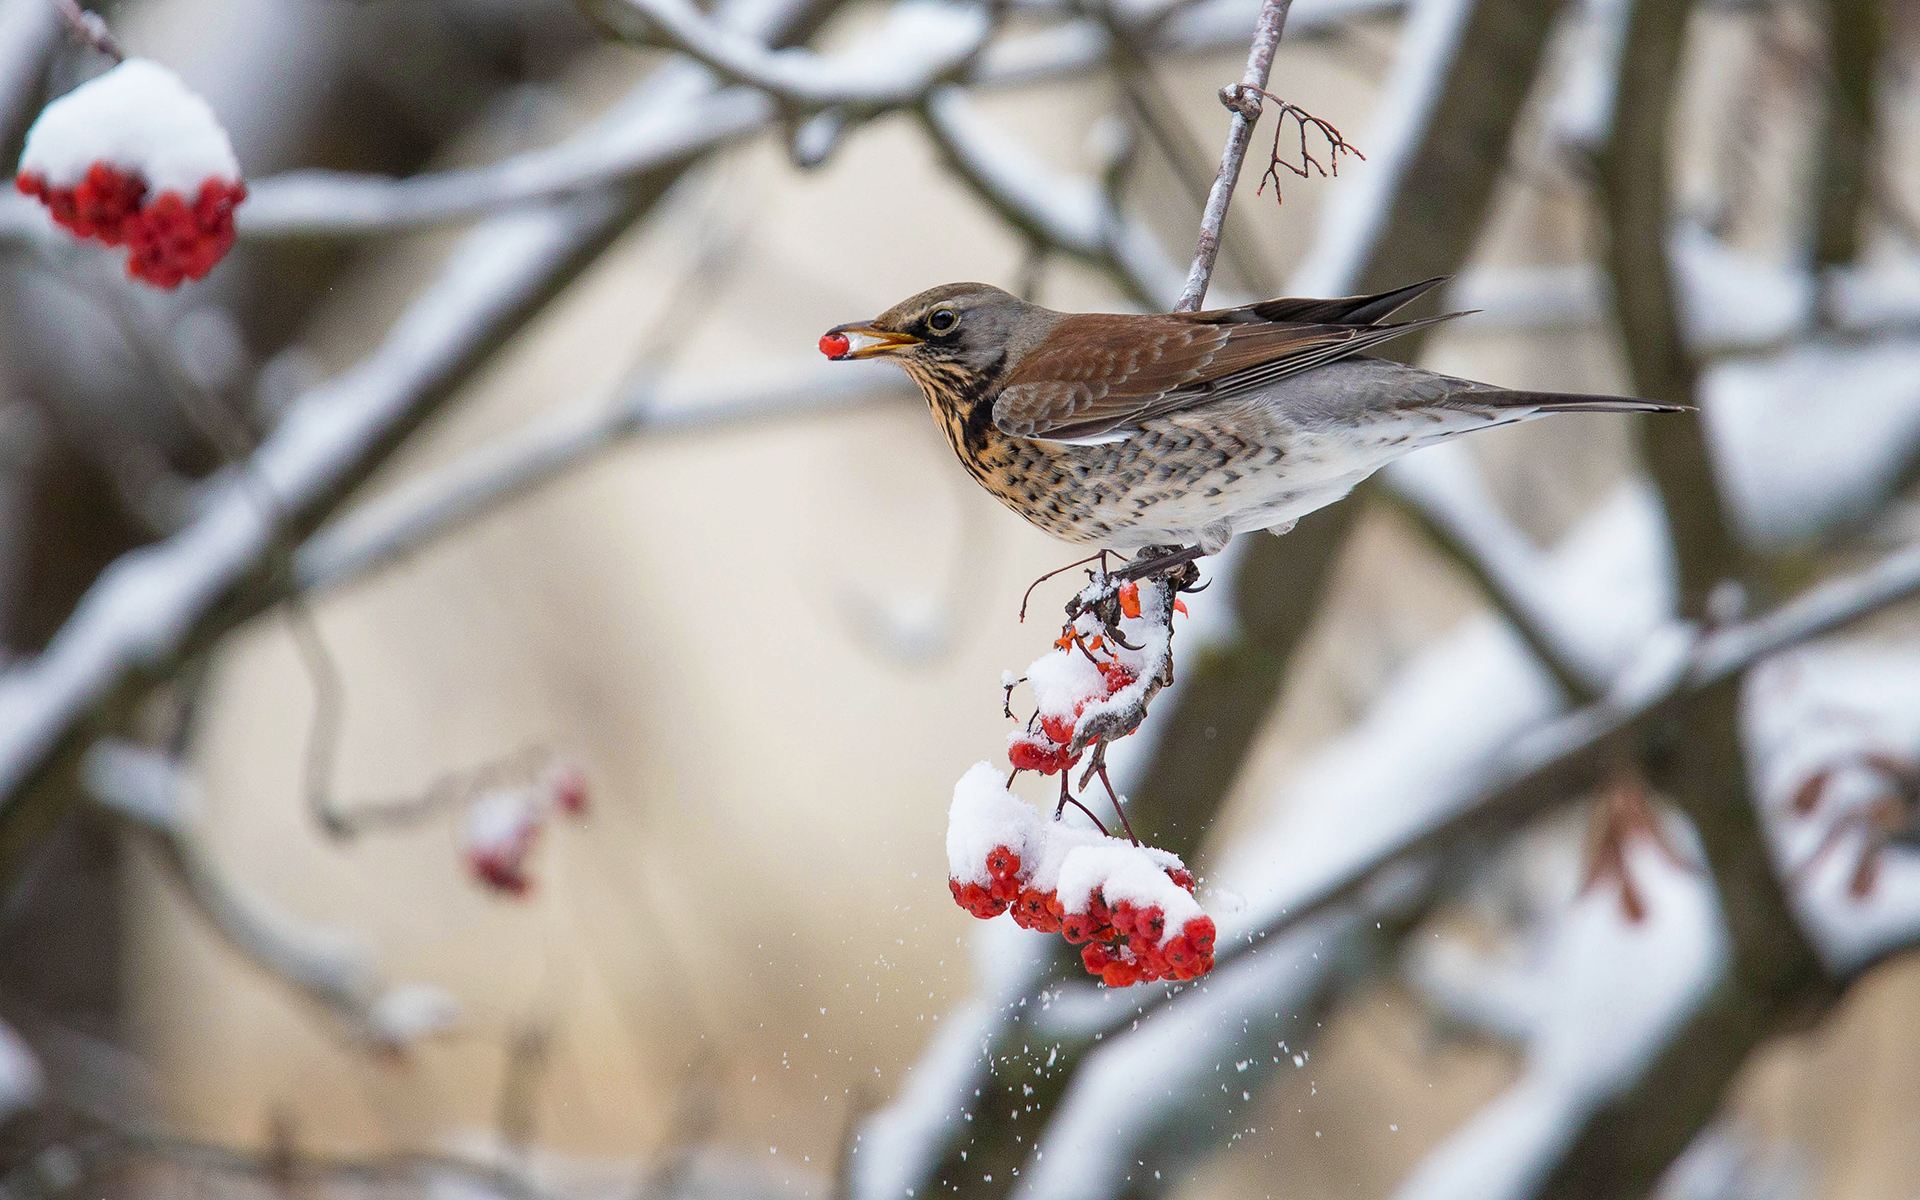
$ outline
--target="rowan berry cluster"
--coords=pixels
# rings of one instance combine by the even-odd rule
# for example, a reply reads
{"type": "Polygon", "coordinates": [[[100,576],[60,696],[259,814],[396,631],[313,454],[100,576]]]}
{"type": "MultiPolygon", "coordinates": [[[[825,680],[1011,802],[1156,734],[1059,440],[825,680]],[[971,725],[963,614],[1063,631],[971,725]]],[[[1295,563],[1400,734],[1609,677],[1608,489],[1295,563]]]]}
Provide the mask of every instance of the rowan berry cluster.
{"type": "Polygon", "coordinates": [[[54,221],[80,238],[128,248],[127,275],[163,289],[172,289],[184,281],[204,278],[232,246],[235,239],[234,210],[247,194],[244,182],[206,179],[191,203],[172,189],[148,200],[149,187],[139,174],[123,171],[104,161],[95,161],[74,188],[53,187],[38,173],[23,171],[16,178],[16,189],[46,205],[54,221]]]}
{"type": "MultiPolygon", "coordinates": [[[[1037,709],[1024,728],[1009,735],[1008,758],[1015,770],[1029,770],[1051,776],[1077,764],[1088,744],[1101,730],[1091,729],[1082,737],[1090,711],[1096,716],[1131,706],[1144,708],[1142,676],[1157,673],[1166,643],[1164,634],[1142,622],[1142,590],[1156,591],[1160,585],[1128,582],[1115,589],[1114,600],[1129,629],[1144,628],[1150,635],[1137,646],[1115,645],[1121,631],[1105,628],[1091,609],[1068,623],[1049,654],[1032,663],[1024,679],[1033,691],[1037,709]]],[[[1118,722],[1112,734],[1123,737],[1138,726],[1136,722],[1118,722]]],[[[1184,613],[1184,605],[1175,598],[1173,607],[1184,613]]]]}
{"type": "Polygon", "coordinates": [[[490,890],[519,898],[529,894],[534,882],[528,866],[546,824],[555,814],[572,818],[585,817],[589,796],[585,775],[576,765],[555,764],[531,784],[496,787],[475,797],[467,811],[465,850],[466,865],[476,881],[490,890]]]}
{"type": "Polygon", "coordinates": [[[248,194],[226,135],[205,103],[162,66],[135,58],[52,102],[29,131],[16,182],[17,190],[43,203],[56,223],[79,238],[128,249],[128,276],[166,290],[204,277],[234,244],[234,211],[248,194]]]}
{"type": "Polygon", "coordinates": [[[981,762],[956,785],[948,832],[950,889],[957,903],[978,918],[989,919],[1006,912],[1024,929],[1057,934],[1082,949],[1082,966],[1110,988],[1160,980],[1192,980],[1212,969],[1216,927],[1194,898],[1194,878],[1172,854],[1043,816],[1009,792],[991,765],[981,762]]]}

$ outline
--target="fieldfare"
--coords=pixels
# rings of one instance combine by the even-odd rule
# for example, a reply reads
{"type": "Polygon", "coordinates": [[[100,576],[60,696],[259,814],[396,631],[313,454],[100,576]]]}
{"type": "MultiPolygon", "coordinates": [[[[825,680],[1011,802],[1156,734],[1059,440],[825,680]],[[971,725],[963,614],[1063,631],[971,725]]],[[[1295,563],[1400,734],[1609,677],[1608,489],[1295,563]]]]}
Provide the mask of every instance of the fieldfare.
{"type": "Polygon", "coordinates": [[[1219,551],[1235,534],[1262,529],[1284,534],[1303,515],[1335,502],[1377,469],[1403,454],[1470,432],[1562,412],[1669,412],[1676,407],[1625,397],[1510,390],[1413,368],[1363,353],[1392,338],[1463,314],[1387,322],[1397,310],[1443,281],[1435,279],[1377,295],[1339,299],[1277,299],[1231,309],[1153,315],[1063,314],[980,283],[949,284],[916,294],[870,321],[840,325],[821,338],[821,350],[836,360],[884,357],[902,366],[920,387],[955,454],[973,477],[1010,509],[1059,539],[1116,551],[1183,545],[1182,560],[1219,551]]]}

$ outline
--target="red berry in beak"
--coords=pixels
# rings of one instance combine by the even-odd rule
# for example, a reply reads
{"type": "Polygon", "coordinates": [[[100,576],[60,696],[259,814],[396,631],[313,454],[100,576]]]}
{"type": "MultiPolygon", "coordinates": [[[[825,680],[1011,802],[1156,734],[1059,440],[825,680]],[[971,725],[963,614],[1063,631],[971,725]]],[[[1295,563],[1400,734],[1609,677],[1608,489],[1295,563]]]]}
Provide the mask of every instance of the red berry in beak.
{"type": "Polygon", "coordinates": [[[822,353],[831,359],[843,356],[850,350],[850,341],[845,335],[831,332],[821,336],[818,345],[822,353]]]}

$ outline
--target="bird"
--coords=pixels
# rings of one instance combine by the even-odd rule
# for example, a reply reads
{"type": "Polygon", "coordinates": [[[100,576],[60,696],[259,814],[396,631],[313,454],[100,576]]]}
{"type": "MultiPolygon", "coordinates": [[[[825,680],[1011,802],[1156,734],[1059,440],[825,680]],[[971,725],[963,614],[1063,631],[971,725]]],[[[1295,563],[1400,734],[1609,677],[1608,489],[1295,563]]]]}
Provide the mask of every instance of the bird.
{"type": "Polygon", "coordinates": [[[949,446],[970,475],[999,501],[1038,528],[1069,543],[1140,554],[1162,567],[1217,553],[1239,534],[1262,530],[1285,534],[1304,515],[1336,502],[1378,469],[1406,453],[1476,431],[1561,412],[1681,412],[1683,407],[1623,396],[1513,390],[1415,368],[1366,353],[1393,338],[1470,314],[1453,312],[1396,322],[1388,318],[1445,281],[1444,275],[1378,294],[1334,299],[1279,298],[1232,308],[1159,314],[1062,313],[984,283],[952,283],[920,292],[867,321],[838,324],[820,338],[820,350],[835,361],[885,359],[901,367],[920,388],[949,446]]]}

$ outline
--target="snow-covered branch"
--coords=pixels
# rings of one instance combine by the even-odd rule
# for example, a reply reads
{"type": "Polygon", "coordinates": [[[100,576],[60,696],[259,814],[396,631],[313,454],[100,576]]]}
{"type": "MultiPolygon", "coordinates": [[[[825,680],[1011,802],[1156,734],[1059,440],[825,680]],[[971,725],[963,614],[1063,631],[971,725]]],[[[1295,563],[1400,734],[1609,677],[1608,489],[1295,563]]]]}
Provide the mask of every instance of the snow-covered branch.
{"type": "Polygon", "coordinates": [[[947,3],[942,0],[912,0],[890,7],[870,35],[843,51],[827,54],[799,48],[776,50],[708,16],[685,0],[596,0],[595,11],[605,22],[638,40],[663,44],[712,70],[720,78],[762,91],[787,111],[847,107],[870,112],[914,104],[938,85],[958,79],[985,46],[994,29],[994,15],[987,6],[947,3]]]}
{"type": "MultiPolygon", "coordinates": [[[[1573,799],[1647,727],[1669,719],[1709,691],[1729,683],[1765,659],[1828,634],[1920,594],[1920,546],[1891,555],[1868,569],[1821,585],[1766,616],[1678,644],[1673,637],[1656,638],[1635,663],[1620,671],[1614,690],[1602,700],[1546,722],[1516,737],[1509,750],[1461,773],[1467,781],[1444,817],[1405,836],[1370,848],[1364,858],[1346,864],[1256,910],[1248,922],[1268,937],[1362,892],[1367,885],[1405,862],[1520,826],[1553,807],[1573,799]]],[[[1233,957],[1235,949],[1223,938],[1220,959],[1233,957]]]]}
{"type": "Polygon", "coordinates": [[[1000,215],[1042,248],[1070,255],[1104,270],[1138,302],[1150,308],[1164,307],[1177,285],[1177,272],[1152,233],[1140,221],[1125,214],[1111,194],[1091,180],[1069,177],[1047,166],[1010,139],[989,127],[957,88],[936,91],[923,110],[926,128],[951,169],[1000,215]]]}
{"type": "Polygon", "coordinates": [[[605,241],[622,222],[623,209],[612,200],[594,198],[553,209],[498,219],[475,231],[472,253],[456,254],[445,274],[423,293],[381,346],[357,367],[301,397],[255,455],[246,472],[214,487],[193,523],[169,540],[128,555],[101,576],[66,625],[40,656],[0,674],[0,803],[11,804],[60,754],[73,750],[88,717],[171,670],[182,658],[249,614],[240,598],[272,565],[277,546],[298,537],[328,516],[465,377],[580,264],[581,251],[605,241]],[[259,503],[259,487],[275,497],[271,508],[259,503]]]}
{"type": "MultiPolygon", "coordinates": [[[[251,181],[249,201],[236,214],[240,240],[301,239],[399,233],[484,217],[504,209],[541,204],[620,184],[780,127],[781,110],[765,91],[750,86],[713,87],[701,69],[652,77],[580,133],[492,164],[396,178],[321,171],[298,171],[251,181]]],[[[1097,22],[1076,18],[1051,27],[1004,37],[966,58],[955,71],[936,73],[885,107],[911,107],[949,75],[976,89],[1022,86],[1080,76],[1103,65],[1105,33],[1097,22]]],[[[1198,6],[1158,2],[1126,11],[1128,32],[1156,50],[1196,55],[1244,42],[1245,30],[1233,25],[1255,11],[1249,0],[1214,0],[1198,6]]],[[[53,234],[34,205],[15,195],[0,196],[0,244],[50,240],[53,234]]],[[[1299,25],[1323,35],[1372,7],[1322,0],[1299,25]]],[[[862,61],[892,63],[897,57],[884,46],[861,51],[862,61]]],[[[763,51],[769,58],[786,63],[788,51],[763,51]]]]}

